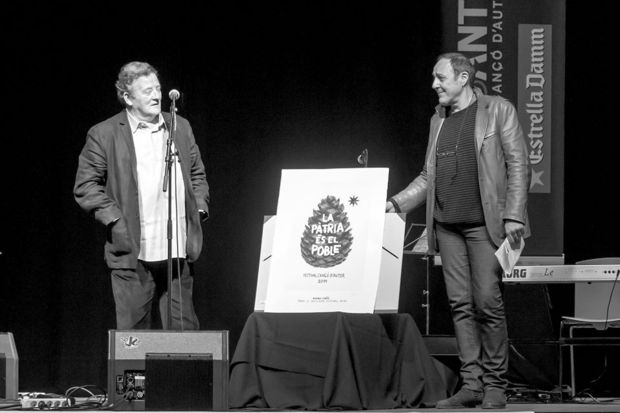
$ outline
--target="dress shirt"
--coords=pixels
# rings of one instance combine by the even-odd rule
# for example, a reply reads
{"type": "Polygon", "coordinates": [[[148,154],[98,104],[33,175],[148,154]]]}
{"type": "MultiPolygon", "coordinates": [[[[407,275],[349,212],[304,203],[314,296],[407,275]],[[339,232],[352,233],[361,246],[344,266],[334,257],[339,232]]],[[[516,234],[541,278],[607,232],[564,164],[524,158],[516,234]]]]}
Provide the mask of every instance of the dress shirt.
{"type": "MultiPolygon", "coordinates": [[[[139,259],[145,261],[160,261],[168,259],[167,223],[168,219],[168,200],[170,193],[167,188],[163,192],[163,185],[165,170],[166,141],[168,137],[168,131],[161,113],[154,124],[140,121],[128,111],[128,118],[136,153],[140,216],[140,227],[141,234],[139,259]]],[[[185,194],[185,186],[182,178],[180,165],[176,156],[171,170],[172,188],[172,258],[186,258],[186,229],[185,194]]],[[[172,153],[177,153],[173,142],[172,143],[172,153]]]]}

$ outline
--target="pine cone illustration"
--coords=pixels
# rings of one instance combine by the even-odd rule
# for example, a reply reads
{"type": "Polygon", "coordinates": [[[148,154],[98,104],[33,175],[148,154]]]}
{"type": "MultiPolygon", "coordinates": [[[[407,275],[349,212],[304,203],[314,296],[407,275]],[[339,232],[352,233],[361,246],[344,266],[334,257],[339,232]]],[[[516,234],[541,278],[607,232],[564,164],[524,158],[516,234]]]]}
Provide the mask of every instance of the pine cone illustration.
{"type": "Polygon", "coordinates": [[[318,204],[318,209],[313,210],[313,215],[309,217],[300,244],[302,258],[310,265],[315,267],[326,268],[335,266],[345,261],[352,248],[353,238],[349,221],[343,205],[337,197],[329,195],[318,204]]]}

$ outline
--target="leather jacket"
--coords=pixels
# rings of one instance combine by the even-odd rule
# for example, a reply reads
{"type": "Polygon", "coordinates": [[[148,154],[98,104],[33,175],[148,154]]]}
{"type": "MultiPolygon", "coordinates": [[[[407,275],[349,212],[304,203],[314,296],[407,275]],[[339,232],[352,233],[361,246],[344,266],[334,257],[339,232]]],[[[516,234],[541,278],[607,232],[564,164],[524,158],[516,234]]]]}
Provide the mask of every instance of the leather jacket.
{"type": "MultiPolygon", "coordinates": [[[[476,114],[475,133],[480,194],[486,227],[494,244],[498,247],[505,238],[504,220],[518,221],[525,225],[525,238],[531,235],[526,209],[530,178],[527,149],[522,128],[519,123],[516,110],[512,104],[502,97],[482,95],[476,91],[478,106],[476,114]]],[[[438,250],[435,239],[434,226],[436,159],[436,144],[445,116],[445,108],[439,104],[430,122],[429,140],[424,165],[421,173],[403,190],[391,198],[402,212],[409,212],[426,201],[426,220],[429,254],[435,254],[438,250]]]]}

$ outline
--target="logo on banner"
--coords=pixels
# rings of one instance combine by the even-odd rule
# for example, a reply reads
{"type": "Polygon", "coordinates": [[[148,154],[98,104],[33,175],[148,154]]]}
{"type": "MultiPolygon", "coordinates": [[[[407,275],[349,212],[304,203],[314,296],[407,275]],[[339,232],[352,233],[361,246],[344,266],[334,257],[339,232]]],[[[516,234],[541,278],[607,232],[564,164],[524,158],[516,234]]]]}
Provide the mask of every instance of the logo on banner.
{"type": "MultiPolygon", "coordinates": [[[[318,207],[309,218],[302,236],[300,245],[302,258],[310,265],[314,267],[326,268],[335,266],[345,261],[352,248],[353,238],[347,214],[344,210],[345,206],[334,196],[329,195],[318,203],[318,207]]],[[[358,199],[354,196],[354,202],[349,201],[351,205],[357,205],[358,199]]]]}
{"type": "Polygon", "coordinates": [[[552,74],[551,70],[552,60],[552,25],[542,25],[519,24],[518,29],[518,43],[519,47],[518,60],[518,78],[519,82],[518,101],[519,120],[523,128],[528,144],[529,160],[531,171],[530,193],[551,193],[551,175],[552,113],[552,74]]]}

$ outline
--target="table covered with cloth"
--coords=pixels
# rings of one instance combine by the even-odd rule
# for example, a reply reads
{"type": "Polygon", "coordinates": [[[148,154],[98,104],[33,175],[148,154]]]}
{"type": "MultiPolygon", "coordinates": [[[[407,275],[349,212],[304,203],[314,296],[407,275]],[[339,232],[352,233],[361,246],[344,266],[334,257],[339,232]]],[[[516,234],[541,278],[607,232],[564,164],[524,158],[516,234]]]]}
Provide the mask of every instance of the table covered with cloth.
{"type": "Polygon", "coordinates": [[[359,314],[332,312],[326,313],[253,313],[247,320],[238,342],[230,365],[229,408],[258,408],[320,410],[327,409],[387,409],[432,406],[438,400],[448,396],[445,379],[427,350],[421,335],[412,317],[408,314],[359,314]]]}

